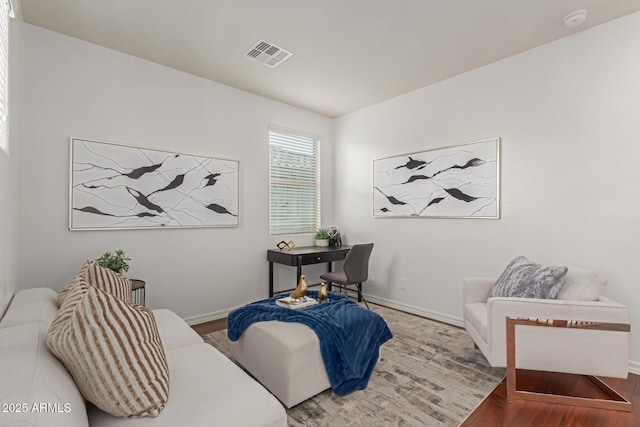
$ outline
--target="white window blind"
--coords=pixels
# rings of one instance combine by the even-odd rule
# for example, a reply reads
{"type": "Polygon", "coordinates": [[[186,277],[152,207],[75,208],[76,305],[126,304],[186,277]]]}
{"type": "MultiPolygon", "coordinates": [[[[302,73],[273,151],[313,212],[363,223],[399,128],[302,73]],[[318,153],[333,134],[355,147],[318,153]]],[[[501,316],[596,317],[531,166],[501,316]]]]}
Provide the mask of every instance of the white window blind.
{"type": "Polygon", "coordinates": [[[270,223],[270,231],[272,235],[285,234],[312,233],[316,231],[320,223],[320,139],[271,127],[269,131],[270,223]]]}
{"type": "Polygon", "coordinates": [[[7,138],[8,118],[8,51],[9,53],[8,40],[9,18],[11,11],[11,6],[9,0],[0,0],[0,149],[6,151],[8,144],[7,138]]]}

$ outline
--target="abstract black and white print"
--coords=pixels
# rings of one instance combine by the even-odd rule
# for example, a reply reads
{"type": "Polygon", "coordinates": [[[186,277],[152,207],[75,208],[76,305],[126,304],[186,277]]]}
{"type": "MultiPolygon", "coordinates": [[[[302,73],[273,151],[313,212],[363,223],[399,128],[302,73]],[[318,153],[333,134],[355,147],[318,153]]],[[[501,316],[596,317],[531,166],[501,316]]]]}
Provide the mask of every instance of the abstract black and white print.
{"type": "Polygon", "coordinates": [[[234,161],[154,150],[82,139],[71,138],[70,209],[69,229],[74,230],[145,228],[204,227],[238,226],[239,162],[234,161]]]}
{"type": "Polygon", "coordinates": [[[472,143],[374,160],[373,165],[373,197],[374,217],[460,217],[499,218],[499,137],[472,143]]]}

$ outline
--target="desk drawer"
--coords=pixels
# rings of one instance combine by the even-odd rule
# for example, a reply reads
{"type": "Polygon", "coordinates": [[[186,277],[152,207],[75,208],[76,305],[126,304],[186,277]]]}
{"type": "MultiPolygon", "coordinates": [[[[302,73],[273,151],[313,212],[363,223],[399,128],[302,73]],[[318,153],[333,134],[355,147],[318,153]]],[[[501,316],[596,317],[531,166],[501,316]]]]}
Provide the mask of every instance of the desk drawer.
{"type": "Polygon", "coordinates": [[[301,256],[302,260],[302,265],[306,265],[311,264],[328,262],[344,260],[348,252],[349,251],[334,251],[330,252],[311,254],[305,254],[301,256]]]}

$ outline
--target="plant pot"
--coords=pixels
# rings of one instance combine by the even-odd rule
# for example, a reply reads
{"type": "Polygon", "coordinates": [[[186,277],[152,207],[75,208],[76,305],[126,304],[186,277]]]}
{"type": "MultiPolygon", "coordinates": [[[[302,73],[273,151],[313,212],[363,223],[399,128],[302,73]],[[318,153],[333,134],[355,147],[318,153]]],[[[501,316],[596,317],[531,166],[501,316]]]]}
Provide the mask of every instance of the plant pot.
{"type": "Polygon", "coordinates": [[[327,247],[329,244],[329,240],[327,239],[320,239],[322,240],[316,239],[315,241],[315,245],[318,246],[322,246],[327,247]]]}

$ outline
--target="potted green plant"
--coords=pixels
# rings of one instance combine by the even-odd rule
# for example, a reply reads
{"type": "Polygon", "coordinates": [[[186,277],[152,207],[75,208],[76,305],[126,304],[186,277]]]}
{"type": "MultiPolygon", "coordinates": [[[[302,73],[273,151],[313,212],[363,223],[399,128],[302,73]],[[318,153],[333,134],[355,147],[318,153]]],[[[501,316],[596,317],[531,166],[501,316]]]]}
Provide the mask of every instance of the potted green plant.
{"type": "Polygon", "coordinates": [[[315,236],[315,242],[316,246],[328,246],[329,242],[329,233],[327,228],[319,228],[316,233],[315,236]]]}
{"type": "Polygon", "coordinates": [[[101,257],[96,260],[99,265],[103,267],[108,268],[116,272],[121,273],[128,271],[129,267],[129,263],[128,263],[131,259],[127,256],[123,250],[119,249],[113,254],[110,252],[105,252],[101,257]]]}

